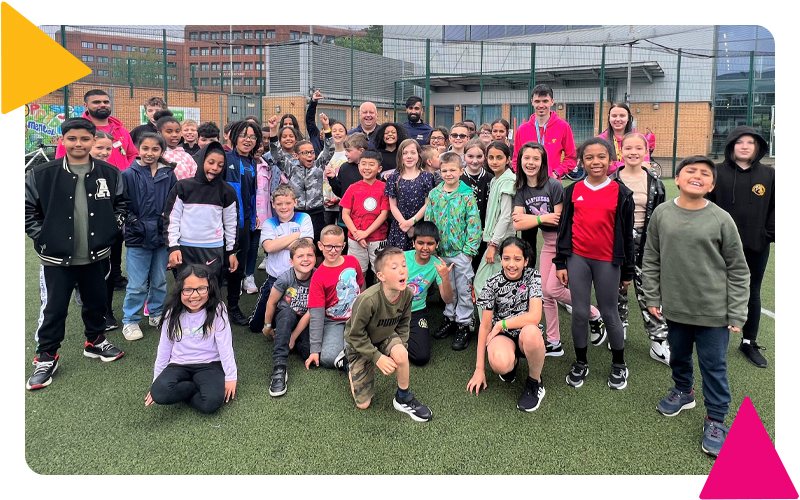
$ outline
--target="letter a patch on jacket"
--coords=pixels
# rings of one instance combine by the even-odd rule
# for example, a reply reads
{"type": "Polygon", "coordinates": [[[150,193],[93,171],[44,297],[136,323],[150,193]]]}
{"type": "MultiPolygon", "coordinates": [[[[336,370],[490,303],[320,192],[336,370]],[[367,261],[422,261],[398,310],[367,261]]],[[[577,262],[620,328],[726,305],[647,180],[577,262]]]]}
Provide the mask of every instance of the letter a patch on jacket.
{"type": "Polygon", "coordinates": [[[94,199],[110,199],[110,192],[107,185],[107,179],[101,178],[96,180],[97,186],[97,191],[94,199]]]}

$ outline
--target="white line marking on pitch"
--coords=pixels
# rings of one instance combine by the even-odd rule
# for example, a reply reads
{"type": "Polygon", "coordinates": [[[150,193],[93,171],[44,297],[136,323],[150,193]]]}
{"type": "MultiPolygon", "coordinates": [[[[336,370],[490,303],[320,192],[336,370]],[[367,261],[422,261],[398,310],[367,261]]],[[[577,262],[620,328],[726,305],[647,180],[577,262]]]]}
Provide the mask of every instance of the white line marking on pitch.
{"type": "Polygon", "coordinates": [[[766,309],[762,308],[761,310],[762,314],[764,314],[774,319],[775,319],[775,313],[766,309]]]}

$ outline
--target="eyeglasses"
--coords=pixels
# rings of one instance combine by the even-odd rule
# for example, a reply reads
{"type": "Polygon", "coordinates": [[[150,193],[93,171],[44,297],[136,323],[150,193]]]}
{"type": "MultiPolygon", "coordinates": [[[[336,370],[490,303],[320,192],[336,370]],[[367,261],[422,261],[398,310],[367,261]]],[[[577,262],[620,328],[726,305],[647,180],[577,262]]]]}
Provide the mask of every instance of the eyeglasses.
{"type": "Polygon", "coordinates": [[[245,134],[240,134],[238,137],[241,139],[249,139],[249,140],[254,142],[257,141],[258,137],[254,135],[249,135],[249,136],[245,134]]]}
{"type": "Polygon", "coordinates": [[[196,288],[191,288],[187,287],[182,289],[181,292],[184,297],[191,297],[196,291],[200,296],[204,296],[208,293],[209,287],[207,286],[201,286],[196,288]]]}
{"type": "Polygon", "coordinates": [[[339,251],[343,250],[344,246],[345,245],[322,245],[325,251],[331,252],[332,251],[339,251]]]}
{"type": "Polygon", "coordinates": [[[301,151],[296,154],[300,155],[309,156],[312,156],[316,153],[312,150],[310,151],[301,151]]]}
{"type": "Polygon", "coordinates": [[[493,132],[484,130],[485,131],[481,131],[479,135],[482,136],[491,136],[493,132]]]}
{"type": "Polygon", "coordinates": [[[450,136],[452,138],[465,139],[469,137],[468,134],[457,134],[451,133],[450,136]]]}
{"type": "Polygon", "coordinates": [[[435,142],[433,141],[439,142],[443,142],[445,141],[445,137],[441,136],[433,136],[430,138],[430,142],[435,142]]]}

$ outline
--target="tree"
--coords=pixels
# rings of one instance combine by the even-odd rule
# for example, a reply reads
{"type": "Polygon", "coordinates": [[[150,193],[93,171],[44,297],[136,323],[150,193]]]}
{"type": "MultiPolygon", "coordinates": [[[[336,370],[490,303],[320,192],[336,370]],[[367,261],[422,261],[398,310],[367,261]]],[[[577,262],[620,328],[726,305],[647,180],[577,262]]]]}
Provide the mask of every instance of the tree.
{"type": "MultiPolygon", "coordinates": [[[[353,49],[376,54],[383,55],[383,25],[372,25],[362,30],[364,36],[355,36],[353,43],[353,49]]],[[[350,37],[336,37],[334,44],[341,47],[350,48],[350,37]]]]}

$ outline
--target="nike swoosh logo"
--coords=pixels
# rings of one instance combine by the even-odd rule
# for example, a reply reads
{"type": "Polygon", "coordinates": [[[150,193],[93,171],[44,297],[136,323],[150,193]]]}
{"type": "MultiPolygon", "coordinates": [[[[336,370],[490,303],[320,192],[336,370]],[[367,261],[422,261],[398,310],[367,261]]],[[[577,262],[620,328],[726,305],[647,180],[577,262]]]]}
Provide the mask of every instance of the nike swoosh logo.
{"type": "Polygon", "coordinates": [[[217,258],[214,259],[210,261],[206,261],[206,265],[209,266],[217,260],[217,258]]]}

